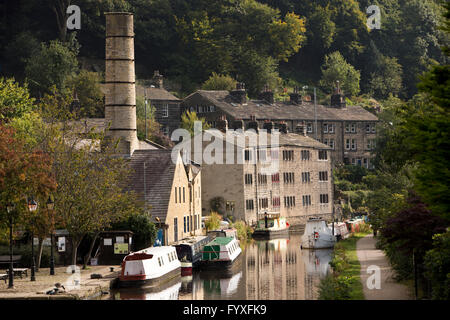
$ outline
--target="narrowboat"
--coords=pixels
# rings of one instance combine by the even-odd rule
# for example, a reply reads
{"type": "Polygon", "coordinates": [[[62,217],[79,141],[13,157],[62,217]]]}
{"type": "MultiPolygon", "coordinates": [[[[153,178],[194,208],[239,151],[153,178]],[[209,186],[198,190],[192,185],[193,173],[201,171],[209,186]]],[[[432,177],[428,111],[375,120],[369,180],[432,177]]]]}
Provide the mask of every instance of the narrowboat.
{"type": "Polygon", "coordinates": [[[283,217],[278,213],[265,213],[263,214],[259,214],[259,218],[255,229],[252,236],[255,238],[269,239],[284,236],[288,236],[289,232],[289,228],[290,226],[285,217],[283,217]]]}
{"type": "Polygon", "coordinates": [[[202,250],[205,245],[211,241],[211,236],[194,236],[187,238],[183,239],[173,244],[176,249],[177,255],[179,260],[181,264],[181,275],[183,276],[192,275],[192,270],[201,260],[202,254],[202,250]]]}
{"type": "Polygon", "coordinates": [[[119,277],[118,286],[120,287],[141,286],[150,287],[157,286],[170,280],[180,275],[181,264],[178,258],[175,247],[169,246],[163,246],[159,247],[152,247],[135,252],[128,255],[123,259],[121,273],[119,277]]]}
{"type": "Polygon", "coordinates": [[[337,241],[342,240],[348,238],[350,234],[348,230],[347,224],[344,222],[339,222],[334,224],[334,234],[336,237],[337,241]]]}
{"type": "Polygon", "coordinates": [[[236,259],[238,258],[242,251],[239,245],[239,241],[233,237],[216,237],[216,238],[204,246],[202,252],[202,256],[201,265],[210,267],[221,266],[231,266],[236,259]]]}
{"type": "Polygon", "coordinates": [[[305,231],[301,239],[301,248],[314,249],[333,248],[335,244],[336,238],[332,233],[332,229],[327,225],[326,221],[320,218],[310,218],[307,222],[305,227],[305,231]]]}
{"type": "Polygon", "coordinates": [[[216,237],[233,237],[236,239],[238,239],[237,233],[237,229],[232,227],[228,227],[230,228],[224,228],[215,230],[211,230],[207,232],[207,235],[211,237],[212,239],[216,237]]]}

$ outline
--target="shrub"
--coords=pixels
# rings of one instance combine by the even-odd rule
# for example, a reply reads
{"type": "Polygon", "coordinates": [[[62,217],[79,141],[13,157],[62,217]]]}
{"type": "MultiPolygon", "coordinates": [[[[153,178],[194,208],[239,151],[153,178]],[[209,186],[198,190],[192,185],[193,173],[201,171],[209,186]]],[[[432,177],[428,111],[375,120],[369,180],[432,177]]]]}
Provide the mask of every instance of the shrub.
{"type": "Polygon", "coordinates": [[[237,232],[239,240],[246,241],[251,238],[252,230],[250,226],[246,225],[247,224],[243,221],[238,221],[234,223],[231,226],[237,229],[237,232]]]}
{"type": "Polygon", "coordinates": [[[205,222],[205,226],[207,231],[210,230],[214,230],[219,228],[220,226],[221,216],[216,212],[212,211],[210,216],[209,217],[205,222]]]}

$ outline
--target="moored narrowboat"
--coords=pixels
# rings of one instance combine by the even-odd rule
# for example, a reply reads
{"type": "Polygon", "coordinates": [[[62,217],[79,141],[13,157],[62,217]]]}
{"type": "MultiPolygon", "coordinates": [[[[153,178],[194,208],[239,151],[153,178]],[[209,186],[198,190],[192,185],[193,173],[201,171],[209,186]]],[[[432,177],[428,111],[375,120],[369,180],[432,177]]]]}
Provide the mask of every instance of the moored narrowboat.
{"type": "Polygon", "coordinates": [[[205,245],[202,251],[202,255],[201,264],[204,266],[223,266],[232,265],[234,261],[238,258],[242,251],[239,245],[239,241],[233,237],[217,237],[213,240],[205,245]]]}
{"type": "Polygon", "coordinates": [[[124,258],[122,262],[122,268],[118,283],[118,287],[143,286],[150,287],[157,286],[170,280],[175,277],[180,276],[181,263],[178,259],[175,247],[169,246],[164,246],[160,247],[152,247],[131,253],[124,258]]]}
{"type": "Polygon", "coordinates": [[[307,222],[305,227],[305,231],[301,239],[301,247],[307,249],[314,249],[333,248],[335,244],[336,240],[335,234],[333,236],[332,229],[327,225],[326,221],[320,218],[310,218],[307,222]]]}
{"type": "Polygon", "coordinates": [[[192,275],[192,269],[198,265],[201,260],[202,254],[202,250],[205,245],[211,241],[211,237],[207,236],[195,236],[183,239],[173,244],[176,249],[177,255],[180,261],[181,265],[181,275],[183,276],[192,275]]]}
{"type": "Polygon", "coordinates": [[[255,238],[269,239],[278,237],[287,236],[289,233],[289,228],[290,226],[285,217],[283,217],[278,213],[265,213],[259,215],[259,219],[258,219],[256,227],[252,235],[255,238]]]}

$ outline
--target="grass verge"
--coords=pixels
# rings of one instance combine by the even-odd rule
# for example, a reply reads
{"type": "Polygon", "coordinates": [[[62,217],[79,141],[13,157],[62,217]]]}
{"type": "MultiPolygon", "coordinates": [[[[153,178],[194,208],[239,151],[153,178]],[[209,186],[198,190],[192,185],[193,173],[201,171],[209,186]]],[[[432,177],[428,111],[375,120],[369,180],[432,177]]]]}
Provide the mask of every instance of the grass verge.
{"type": "Polygon", "coordinates": [[[364,300],[363,289],[360,278],[360,265],[356,251],[356,242],[360,239],[366,236],[369,232],[361,232],[359,233],[355,233],[348,238],[337,243],[334,249],[333,258],[330,264],[334,272],[323,279],[322,278],[319,288],[319,300],[364,300]]]}

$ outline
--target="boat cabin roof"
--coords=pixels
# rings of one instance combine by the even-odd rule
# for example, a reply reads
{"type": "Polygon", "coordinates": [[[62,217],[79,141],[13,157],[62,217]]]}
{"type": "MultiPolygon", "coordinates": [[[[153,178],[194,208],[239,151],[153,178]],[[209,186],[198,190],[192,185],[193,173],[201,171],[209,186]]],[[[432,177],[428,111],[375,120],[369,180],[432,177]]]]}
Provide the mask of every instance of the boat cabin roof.
{"type": "Polygon", "coordinates": [[[175,250],[175,248],[171,246],[160,246],[156,247],[150,247],[136,252],[130,253],[132,254],[136,254],[141,253],[158,256],[162,255],[166,253],[169,253],[175,250]]]}
{"type": "Polygon", "coordinates": [[[267,217],[269,219],[276,219],[281,217],[281,214],[277,212],[273,212],[269,213],[268,211],[267,215],[266,213],[260,213],[258,214],[258,218],[261,220],[265,219],[266,215],[267,217]]]}
{"type": "Polygon", "coordinates": [[[212,241],[207,244],[208,245],[226,245],[228,244],[236,238],[232,237],[217,237],[212,241]]]}
{"type": "Polygon", "coordinates": [[[188,238],[182,239],[177,242],[174,243],[173,246],[180,245],[193,245],[207,238],[210,238],[207,236],[200,235],[202,236],[193,236],[188,238]]]}

